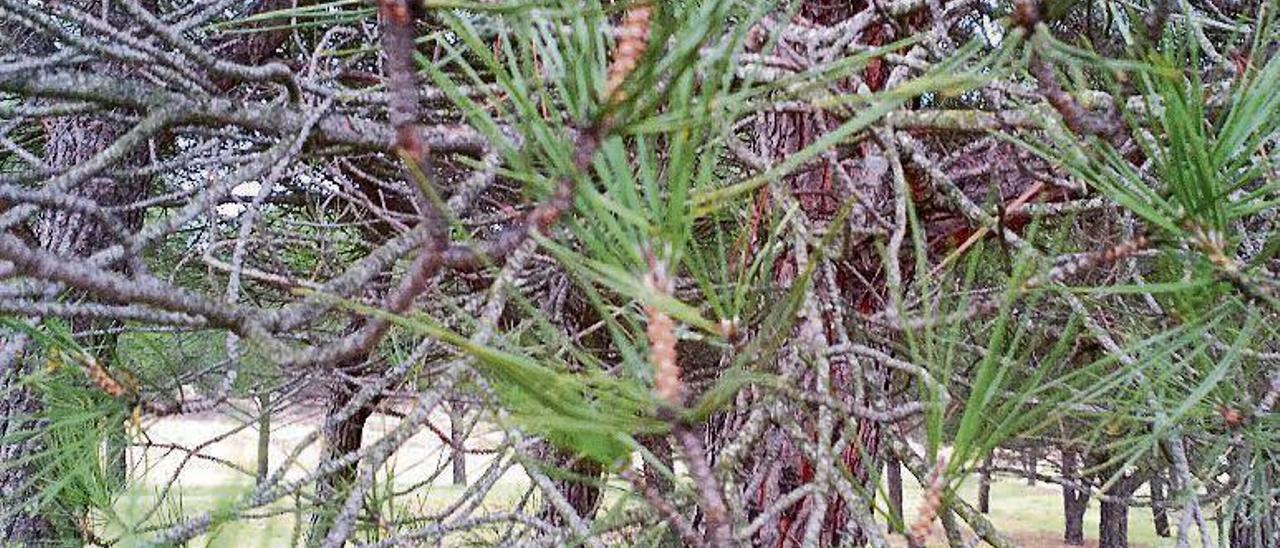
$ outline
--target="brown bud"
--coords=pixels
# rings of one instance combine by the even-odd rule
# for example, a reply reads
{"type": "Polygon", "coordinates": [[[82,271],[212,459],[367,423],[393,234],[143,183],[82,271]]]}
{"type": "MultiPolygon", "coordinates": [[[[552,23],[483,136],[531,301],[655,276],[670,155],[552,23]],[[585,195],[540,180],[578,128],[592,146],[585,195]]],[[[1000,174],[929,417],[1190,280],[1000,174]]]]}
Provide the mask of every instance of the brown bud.
{"type": "Polygon", "coordinates": [[[1231,428],[1236,428],[1244,424],[1245,420],[1244,416],[1238,410],[1226,405],[1221,405],[1216,409],[1226,425],[1231,428]]]}
{"type": "Polygon", "coordinates": [[[639,60],[644,54],[648,46],[652,13],[652,8],[642,4],[633,4],[625,13],[618,31],[618,42],[608,70],[605,95],[609,102],[617,102],[624,98],[619,88],[624,80],[635,70],[639,60]]]}
{"type": "Polygon", "coordinates": [[[406,25],[412,22],[412,9],[408,0],[382,0],[380,3],[380,11],[387,20],[396,25],[406,25]]]}
{"type": "Polygon", "coordinates": [[[1042,19],[1042,8],[1041,3],[1037,0],[1015,0],[1012,16],[1015,24],[1029,32],[1033,30],[1034,26],[1042,19]]]}

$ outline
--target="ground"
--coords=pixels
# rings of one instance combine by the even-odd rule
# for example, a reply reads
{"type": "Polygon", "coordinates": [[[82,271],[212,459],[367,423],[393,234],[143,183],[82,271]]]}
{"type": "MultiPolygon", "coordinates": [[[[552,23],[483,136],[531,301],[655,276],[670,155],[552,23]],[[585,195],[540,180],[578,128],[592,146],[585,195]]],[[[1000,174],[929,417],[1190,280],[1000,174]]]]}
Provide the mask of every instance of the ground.
{"type": "MultiPolygon", "coordinates": [[[[149,515],[145,522],[150,525],[173,523],[174,517],[217,508],[246,496],[252,488],[256,457],[257,431],[225,418],[207,417],[166,418],[146,425],[145,432],[152,443],[192,446],[211,441],[202,452],[223,462],[195,457],[184,463],[180,481],[171,486],[182,493],[181,502],[157,506],[155,502],[187,455],[181,452],[155,448],[134,452],[136,486],[118,499],[115,516],[101,516],[106,537],[121,539],[120,546],[131,546],[147,536],[148,526],[130,527],[149,515]]],[[[1060,548],[1063,524],[1060,488],[1051,484],[1028,485],[1024,480],[999,478],[993,483],[991,521],[1022,547],[1060,548]]],[[[216,530],[192,542],[191,546],[242,547],[287,545],[299,532],[299,517],[280,504],[275,512],[259,511],[260,517],[216,530]]],[[[450,471],[435,460],[411,460],[403,456],[393,463],[394,483],[401,486],[424,482],[420,497],[399,500],[399,504],[414,507],[416,514],[447,506],[463,488],[449,485],[450,471]]],[[[278,419],[272,430],[271,464],[275,468],[319,422],[319,416],[298,416],[278,419]]],[[[1148,548],[1173,546],[1172,540],[1156,537],[1149,509],[1134,509],[1130,514],[1131,546],[1148,548]]],[[[503,476],[486,505],[498,508],[515,504],[529,483],[519,472],[503,476]]],[[[401,455],[439,455],[440,441],[432,434],[425,431],[412,439],[401,455]]],[[[920,489],[905,474],[904,505],[907,523],[913,520],[920,502],[920,489]]],[[[316,458],[318,447],[312,446],[302,453],[296,465],[290,468],[288,478],[302,478],[316,458]]],[[[1085,524],[1089,546],[1096,546],[1097,504],[1091,504],[1085,524]]],[[[394,418],[377,417],[371,421],[370,440],[397,423],[394,418]]],[[[489,459],[477,455],[468,460],[468,473],[473,478],[482,473],[489,459]]],[[[960,488],[959,496],[976,505],[976,478],[971,478],[960,488]]],[[[482,435],[468,442],[474,448],[494,441],[494,435],[482,435]]],[[[935,524],[932,545],[943,546],[940,525],[935,524]]],[[[431,423],[447,432],[447,417],[439,415],[431,423]]],[[[895,546],[906,546],[901,535],[890,535],[895,546]]]]}

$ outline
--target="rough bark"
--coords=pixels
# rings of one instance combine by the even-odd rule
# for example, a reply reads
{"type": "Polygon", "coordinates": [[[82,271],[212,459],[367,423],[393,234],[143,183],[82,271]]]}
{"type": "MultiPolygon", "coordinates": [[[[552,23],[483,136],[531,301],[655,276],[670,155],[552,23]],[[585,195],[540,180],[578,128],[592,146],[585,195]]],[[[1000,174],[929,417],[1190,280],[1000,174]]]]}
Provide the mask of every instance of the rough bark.
{"type": "MultiPolygon", "coordinates": [[[[19,383],[30,370],[26,338],[4,331],[0,356],[0,431],[0,463],[6,472],[0,476],[0,545],[28,545],[54,541],[54,520],[62,519],[32,504],[36,463],[12,465],[44,448],[36,436],[40,425],[31,418],[42,410],[38,398],[19,383]]],[[[137,209],[117,214],[109,221],[66,210],[49,210],[35,219],[30,231],[40,248],[68,257],[84,257],[116,242],[113,233],[132,233],[141,226],[144,211],[137,209]],[[106,226],[108,222],[120,224],[113,227],[106,226]]],[[[113,144],[130,127],[121,121],[85,115],[51,117],[42,121],[45,141],[41,157],[45,167],[58,172],[76,166],[113,144]]],[[[140,176],[97,176],[80,183],[70,194],[106,207],[129,204],[147,196],[152,178],[140,176]]],[[[287,34],[283,33],[255,33],[229,48],[223,55],[239,62],[255,63],[275,49],[287,34]]],[[[0,46],[0,54],[12,51],[35,54],[50,50],[51,44],[45,35],[29,32],[9,20],[0,22],[0,35],[24,37],[0,46]]],[[[120,481],[127,475],[127,440],[123,431],[110,434],[105,468],[120,481]]],[[[109,371],[117,339],[110,335],[80,342],[86,347],[95,348],[100,364],[109,371]]],[[[250,13],[288,6],[287,0],[261,0],[250,5],[250,13]]],[[[134,149],[118,167],[125,171],[146,161],[144,151],[134,149]]],[[[75,320],[70,323],[73,332],[110,327],[109,323],[75,320]]],[[[95,63],[92,70],[109,75],[129,70],[116,63],[95,63]]],[[[128,19],[114,11],[106,17],[128,25],[128,19]]],[[[145,0],[140,5],[154,11],[155,1],[145,0]]],[[[124,264],[116,264],[115,269],[127,270],[124,264]]]]}
{"type": "Polygon", "coordinates": [[[1228,543],[1229,548],[1260,548],[1264,546],[1261,541],[1258,534],[1257,528],[1250,523],[1250,519],[1246,512],[1236,512],[1230,518],[1230,528],[1228,536],[1228,543]]]}
{"type": "MultiPolygon", "coordinates": [[[[593,517],[601,502],[603,493],[600,488],[601,476],[604,471],[601,465],[589,459],[570,454],[545,444],[541,461],[557,468],[549,473],[556,487],[578,516],[588,520],[593,517]]],[[[544,503],[538,517],[558,527],[566,524],[564,516],[549,503],[544,503]]]]}
{"type": "Polygon", "coordinates": [[[983,461],[979,479],[978,494],[978,508],[981,513],[987,514],[990,510],[991,469],[992,461],[992,456],[988,455],[983,461]]]}
{"type": "MultiPolygon", "coordinates": [[[[783,186],[763,188],[757,200],[762,207],[777,207],[779,198],[771,192],[785,192],[794,197],[810,222],[819,225],[832,218],[840,204],[841,191],[837,168],[851,173],[863,195],[875,198],[886,195],[888,187],[882,180],[883,170],[869,169],[865,162],[877,153],[866,142],[836,159],[819,160],[813,167],[788,176],[783,186]]],[[[819,471],[784,429],[774,426],[764,431],[764,454],[748,463],[748,479],[741,483],[753,490],[743,493],[751,520],[780,497],[814,481],[819,471]]],[[[751,544],[784,547],[801,544],[812,508],[824,508],[817,540],[819,545],[857,545],[865,541],[860,525],[853,521],[847,501],[830,488],[822,490],[781,512],[754,535],[751,544]]],[[[835,114],[776,111],[760,114],[753,128],[753,150],[763,159],[775,163],[811,144],[842,122],[835,114]]],[[[882,286],[856,287],[852,280],[880,280],[881,258],[870,246],[848,246],[852,249],[838,263],[835,279],[813,284],[814,297],[822,310],[848,310],[853,306],[865,312],[882,286]],[[837,295],[826,289],[830,287],[841,287],[837,295]],[[837,299],[846,301],[839,306],[832,306],[837,299]]],[[[881,465],[878,461],[881,423],[861,419],[849,428],[837,423],[835,431],[852,431],[852,438],[837,462],[841,474],[863,488],[881,465]]],[[[832,392],[853,406],[868,403],[852,401],[856,383],[881,388],[887,377],[882,366],[870,359],[855,365],[851,360],[833,359],[829,365],[832,392]]],[[[818,378],[808,360],[813,350],[793,336],[776,356],[778,373],[788,375],[807,389],[817,389],[818,378]]],[[[860,11],[861,4],[810,0],[800,6],[800,16],[816,24],[838,24],[860,11]]],[[[825,348],[837,343],[838,332],[846,327],[831,315],[823,314],[812,346],[825,348]]],[[[800,267],[799,257],[793,254],[782,258],[774,268],[779,286],[788,288],[800,267]]],[[[789,410],[790,418],[814,434],[819,419],[809,410],[789,410]]],[[[868,44],[878,44],[886,38],[881,27],[873,26],[859,38],[868,44]]],[[[869,67],[866,84],[876,92],[883,86],[884,75],[869,67]]],[[[867,210],[855,208],[853,223],[867,223],[867,210]]],[[[751,408],[750,402],[739,402],[740,408],[751,408]]]]}
{"type": "Polygon", "coordinates": [[[1128,515],[1131,502],[1127,500],[1142,483],[1142,478],[1136,473],[1131,473],[1118,478],[1103,492],[1108,498],[1100,501],[1099,548],[1126,548],[1128,544],[1128,515]]]}
{"type": "MultiPolygon", "coordinates": [[[[11,463],[28,458],[45,448],[38,436],[41,425],[33,417],[43,410],[38,398],[19,383],[35,366],[27,357],[26,339],[6,334],[7,359],[0,361],[0,391],[8,402],[0,412],[0,463],[11,463]],[[11,443],[12,435],[24,441],[11,443]]],[[[50,540],[55,534],[56,522],[65,522],[72,517],[33,504],[39,466],[37,461],[6,468],[6,473],[0,476],[0,507],[7,509],[0,513],[0,545],[20,545],[50,540]]],[[[86,116],[68,116],[46,120],[43,126],[45,137],[42,158],[47,167],[60,171],[77,166],[112,144],[127,129],[122,124],[86,116]]],[[[54,209],[35,219],[32,232],[39,248],[68,257],[85,257],[113,242],[111,229],[100,220],[84,214],[54,209]]],[[[92,177],[71,193],[106,207],[128,204],[146,195],[149,179],[140,177],[92,177]]],[[[122,481],[126,443],[120,439],[124,432],[112,432],[106,469],[122,481]]],[[[110,357],[114,354],[115,336],[81,339],[79,343],[94,352],[103,368],[111,369],[110,357]]],[[[125,230],[136,229],[141,223],[141,211],[118,217],[125,230]]],[[[110,325],[77,319],[69,323],[73,333],[110,325]]],[[[138,164],[141,156],[134,150],[125,167],[138,164]]],[[[115,64],[102,64],[98,70],[119,71],[115,64]]]]}
{"type": "MultiPolygon", "coordinates": [[[[1229,522],[1228,537],[1228,547],[1233,548],[1256,548],[1280,546],[1280,496],[1254,486],[1251,478],[1241,482],[1238,492],[1241,496],[1238,501],[1239,505],[1223,520],[1219,521],[1219,526],[1224,525],[1223,521],[1229,522]]],[[[1272,485],[1270,476],[1275,475],[1269,470],[1257,476],[1265,479],[1264,484],[1272,485]]]]}
{"type": "MultiPolygon", "coordinates": [[[[375,398],[343,418],[345,407],[350,404],[360,387],[343,382],[331,390],[326,415],[326,425],[333,422],[331,426],[324,429],[322,436],[324,442],[319,462],[327,462],[360,450],[365,426],[374,409],[380,402],[380,398],[375,398]]],[[[352,461],[331,474],[317,480],[316,487],[317,510],[312,514],[309,538],[316,542],[325,538],[330,529],[335,512],[346,498],[357,476],[359,460],[352,461]]]]}
{"type": "Polygon", "coordinates": [[[466,485],[467,481],[466,453],[464,449],[464,444],[466,440],[466,434],[464,426],[465,411],[460,403],[454,402],[448,406],[450,425],[450,442],[453,447],[451,451],[451,468],[453,485],[460,486],[466,485]]]}
{"type": "MultiPolygon", "coordinates": [[[[637,441],[649,451],[661,465],[670,470],[674,468],[674,456],[671,444],[666,437],[649,435],[639,437],[637,441]]],[[[670,478],[660,472],[656,465],[646,461],[642,469],[643,479],[647,485],[653,485],[659,493],[669,493],[673,486],[670,478]]]]}
{"type": "Polygon", "coordinates": [[[1084,515],[1087,509],[1089,496],[1087,492],[1075,488],[1069,485],[1083,481],[1078,472],[1079,462],[1079,451],[1073,447],[1067,446],[1062,449],[1062,467],[1061,474],[1066,483],[1062,486],[1065,528],[1064,529],[1064,543],[1071,545],[1084,545],[1084,527],[1083,523],[1084,515]]]}
{"type": "Polygon", "coordinates": [[[1280,500],[1273,496],[1270,501],[1251,501],[1230,517],[1230,528],[1228,532],[1228,547],[1233,548],[1258,548],[1280,546],[1280,500]]]}
{"type": "Polygon", "coordinates": [[[31,416],[40,410],[39,401],[34,394],[22,389],[19,383],[25,372],[23,355],[27,342],[26,337],[7,331],[0,347],[0,393],[5,394],[0,400],[0,463],[5,463],[5,473],[0,476],[0,545],[21,545],[52,536],[52,525],[34,504],[34,487],[31,483],[35,472],[30,464],[24,465],[12,464],[41,450],[38,440],[30,439],[30,432],[37,427],[31,416]]]}
{"type": "MultiPolygon", "coordinates": [[[[864,143],[853,150],[842,151],[841,159],[827,158],[784,179],[784,184],[763,189],[756,199],[761,208],[778,207],[784,198],[773,193],[786,193],[793,196],[808,220],[816,226],[830,220],[841,203],[838,168],[852,173],[860,192],[878,202],[888,191],[881,172],[866,168],[865,162],[877,154],[872,146],[864,143]]],[[[783,427],[769,427],[764,433],[762,454],[746,460],[747,475],[741,484],[752,491],[743,493],[749,518],[753,519],[782,496],[815,480],[818,471],[783,427]]],[[[847,501],[829,488],[780,512],[756,532],[750,543],[759,546],[799,546],[804,538],[809,515],[814,508],[825,508],[817,540],[819,546],[858,545],[865,541],[863,532],[852,516],[847,501]]],[[[796,153],[838,126],[841,121],[837,114],[822,112],[761,112],[751,130],[754,152],[771,164],[796,153]]],[[[824,281],[840,288],[839,294],[813,289],[820,310],[849,309],[852,305],[865,312],[884,286],[878,281],[857,288],[855,280],[884,280],[880,271],[881,259],[871,246],[850,246],[850,251],[837,262],[835,280],[824,281]],[[834,307],[834,299],[847,301],[834,307]]],[[[855,486],[865,487],[879,466],[880,422],[860,419],[849,428],[837,423],[833,432],[853,431],[853,437],[836,463],[855,486]]],[[[851,404],[864,405],[868,402],[853,402],[856,384],[883,387],[887,376],[882,366],[871,359],[857,363],[843,358],[830,360],[831,392],[851,404]]],[[[814,350],[794,336],[782,348],[775,359],[778,372],[788,376],[805,390],[817,390],[817,376],[807,361],[814,350]]],[[[818,25],[834,25],[853,17],[864,6],[859,2],[844,3],[809,0],[800,5],[799,16],[818,25]]],[[[832,315],[822,314],[814,346],[824,348],[837,344],[843,325],[832,315]]],[[[796,252],[781,258],[775,266],[776,284],[788,288],[802,266],[796,252]]],[[[786,419],[801,425],[805,431],[816,436],[818,419],[812,409],[790,409],[786,419]]],[[[874,92],[882,88],[885,76],[875,67],[867,69],[866,83],[874,92]]],[[[879,45],[886,37],[882,28],[875,25],[860,37],[862,42],[879,45]]],[[[855,223],[866,222],[866,209],[855,209],[855,223]]],[[[749,409],[752,403],[739,400],[739,409],[749,409]]],[[[834,443],[835,439],[819,441],[834,443]]]]}
{"type": "MultiPolygon", "coordinates": [[[[9,336],[5,346],[12,345],[14,354],[3,364],[4,374],[0,376],[0,390],[10,402],[0,413],[0,441],[16,435],[29,440],[0,447],[0,462],[9,463],[26,458],[45,448],[38,436],[41,424],[33,418],[43,410],[38,397],[20,385],[22,377],[30,373],[35,365],[26,359],[25,339],[9,336]]],[[[31,543],[36,539],[47,540],[53,533],[52,522],[69,518],[51,510],[38,508],[26,501],[32,500],[39,466],[37,461],[13,469],[0,477],[0,500],[9,511],[0,513],[0,539],[4,545],[31,543]]],[[[64,169],[78,165],[112,143],[125,130],[118,125],[80,115],[47,121],[44,160],[51,168],[64,169]]],[[[58,211],[41,216],[36,220],[34,233],[39,247],[68,257],[86,257],[111,242],[110,232],[100,221],[81,214],[58,211]]],[[[124,205],[140,198],[147,192],[148,180],[141,178],[117,178],[95,177],[85,182],[73,193],[104,206],[124,205]]],[[[127,474],[127,440],[124,430],[114,425],[102,425],[117,430],[109,433],[105,469],[114,481],[122,483],[127,474]]],[[[79,343],[96,356],[100,365],[109,371],[112,367],[116,337],[110,335],[103,337],[79,337],[79,343]]],[[[69,323],[73,333],[108,327],[113,324],[75,319],[69,323]]],[[[126,230],[136,229],[142,223],[139,212],[120,219],[126,230]]]]}
{"type": "Polygon", "coordinates": [[[1170,526],[1166,507],[1168,503],[1167,485],[1164,470],[1155,470],[1149,481],[1149,487],[1151,495],[1154,530],[1159,537],[1170,537],[1170,526]]]}
{"type": "Polygon", "coordinates": [[[889,458],[886,464],[886,487],[890,512],[894,522],[902,523],[903,517],[903,498],[902,465],[900,461],[896,458],[889,458]]]}

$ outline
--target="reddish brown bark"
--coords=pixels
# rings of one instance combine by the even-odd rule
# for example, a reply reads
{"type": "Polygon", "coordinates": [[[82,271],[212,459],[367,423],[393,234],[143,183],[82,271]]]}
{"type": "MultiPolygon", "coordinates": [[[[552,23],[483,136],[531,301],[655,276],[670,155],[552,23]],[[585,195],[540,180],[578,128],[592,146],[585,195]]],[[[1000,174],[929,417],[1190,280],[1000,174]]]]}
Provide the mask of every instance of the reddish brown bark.
{"type": "MultiPolygon", "coordinates": [[[[876,153],[872,144],[837,150],[834,159],[824,158],[814,166],[787,177],[783,189],[795,196],[806,217],[817,224],[830,220],[844,204],[846,193],[840,186],[838,168],[849,172],[863,187],[857,190],[870,197],[882,196],[889,190],[876,171],[864,165],[864,159],[876,153]]],[[[769,428],[764,434],[764,452],[746,464],[750,469],[743,484],[752,489],[745,494],[751,519],[785,494],[814,480],[815,468],[781,428],[769,428]]],[[[827,498],[818,541],[821,546],[829,546],[862,543],[862,533],[850,521],[850,510],[843,499],[826,489],[782,511],[770,525],[761,528],[751,541],[754,546],[798,547],[816,495],[827,498]]],[[[843,122],[838,115],[830,112],[762,112],[753,128],[754,150],[761,157],[772,164],[805,148],[843,122]]],[[[864,312],[872,312],[884,301],[880,260],[871,246],[847,246],[852,250],[838,261],[837,283],[843,294],[833,295],[818,291],[819,299],[840,299],[864,312]],[[860,280],[871,280],[870,286],[860,280]]],[[[879,464],[880,423],[860,420],[853,428],[857,435],[839,457],[841,468],[857,483],[865,485],[879,464]]],[[[869,361],[856,366],[838,358],[831,363],[832,390],[842,398],[851,399],[856,382],[884,383],[885,373],[881,367],[869,361]]],[[[859,2],[829,2],[809,0],[800,8],[799,17],[815,25],[834,25],[863,9],[859,2]]],[[[798,363],[796,356],[809,351],[789,341],[778,355],[776,369],[812,389],[815,376],[798,363]]],[[[784,288],[792,283],[799,270],[792,255],[783,255],[775,263],[776,283],[784,288]]],[[[864,79],[873,92],[883,88],[888,76],[885,65],[875,60],[865,70],[864,79]]],[[[835,317],[822,318],[822,344],[834,345],[842,328],[835,317]]],[[[872,25],[858,41],[877,46],[890,38],[888,28],[872,25]]],[[[804,409],[796,409],[793,418],[816,437],[815,415],[804,409]]],[[[776,198],[763,188],[756,198],[758,217],[777,204],[776,198]]],[[[744,257],[753,254],[755,238],[750,238],[744,257]]],[[[834,432],[844,431],[844,425],[836,425],[834,432]]]]}

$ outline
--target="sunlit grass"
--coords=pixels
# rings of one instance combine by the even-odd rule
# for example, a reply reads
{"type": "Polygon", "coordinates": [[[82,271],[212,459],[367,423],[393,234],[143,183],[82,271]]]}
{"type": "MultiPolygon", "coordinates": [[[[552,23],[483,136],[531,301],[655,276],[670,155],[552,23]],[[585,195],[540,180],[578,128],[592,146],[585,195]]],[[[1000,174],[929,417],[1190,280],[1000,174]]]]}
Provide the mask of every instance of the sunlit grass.
{"type": "MultiPolygon", "coordinates": [[[[179,515],[188,517],[216,509],[242,497],[252,490],[252,484],[177,488],[170,493],[170,501],[182,500],[180,504],[173,502],[166,503],[145,522],[140,521],[156,502],[156,491],[150,487],[134,487],[121,496],[115,506],[116,517],[108,519],[104,537],[119,540],[118,546],[124,547],[145,545],[147,540],[155,534],[158,526],[171,525],[179,515]]],[[[296,534],[305,534],[309,518],[306,512],[298,512],[293,499],[285,498],[243,519],[234,520],[192,540],[188,546],[217,548],[266,547],[290,545],[296,534]]],[[[423,487],[418,494],[400,499],[397,505],[418,515],[433,513],[444,509],[462,495],[465,486],[444,485],[423,487]]],[[[528,486],[527,479],[511,477],[500,480],[489,493],[479,513],[510,510],[515,507],[528,486]]]]}
{"type": "MultiPolygon", "coordinates": [[[[997,478],[992,482],[990,514],[986,516],[999,530],[1020,546],[1032,548],[1065,546],[1062,542],[1064,520],[1061,488],[1057,484],[1039,483],[1029,486],[1024,480],[1011,478],[997,478]]],[[[1130,509],[1128,529],[1130,548],[1156,548],[1176,545],[1175,539],[1156,536],[1151,509],[1138,507],[1130,509]]],[[[1097,500],[1091,500],[1084,519],[1084,529],[1087,546],[1097,546],[1100,513],[1097,500]]],[[[904,512],[908,524],[913,520],[921,499],[921,489],[904,477],[904,512]]],[[[960,497],[977,508],[977,477],[967,479],[960,489],[960,497]]],[[[940,525],[935,522],[935,535],[928,546],[946,546],[940,525]]],[[[1171,527],[1176,527],[1179,515],[1175,510],[1169,513],[1171,527]]],[[[891,540],[905,546],[905,540],[899,536],[891,540]]],[[[1198,535],[1192,533],[1192,544],[1199,545],[1198,535]]],[[[1139,495],[1146,494],[1140,489],[1139,495]]]]}
{"type": "MultiPolygon", "coordinates": [[[[991,512],[988,517],[996,527],[1020,546],[1035,547],[1062,547],[1063,520],[1061,490],[1057,485],[1042,483],[1028,486],[1024,480],[1006,478],[993,481],[991,496],[991,512]]],[[[192,540],[191,547],[246,547],[287,545],[297,530],[305,530],[307,516],[295,513],[286,499],[257,514],[257,519],[238,520],[192,540]]],[[[189,487],[180,489],[182,515],[190,515],[214,509],[245,494],[253,486],[241,485],[189,487]]],[[[1157,537],[1149,508],[1132,508],[1129,513],[1129,546],[1155,548],[1175,545],[1174,539],[1157,537]]],[[[133,524],[155,502],[155,491],[150,488],[136,487],[119,498],[115,509],[120,520],[133,524]]],[[[501,511],[513,508],[528,485],[524,478],[511,478],[500,481],[488,498],[485,507],[487,511],[501,511]]],[[[419,498],[402,501],[420,513],[445,507],[460,495],[464,486],[433,486],[419,498]]],[[[121,547],[140,545],[147,537],[145,525],[138,525],[137,535],[125,534],[118,521],[107,527],[107,538],[119,538],[121,547]]],[[[908,480],[904,486],[904,509],[908,523],[913,520],[922,498],[919,486],[908,480]]],[[[1097,500],[1091,502],[1085,517],[1085,532],[1088,545],[1096,546],[1099,515],[1097,500]]],[[[967,502],[977,505],[977,478],[972,478],[961,487],[960,494],[967,502]]],[[[178,510],[177,506],[170,504],[154,515],[149,523],[154,525],[174,517],[169,511],[178,510]]],[[[945,546],[940,525],[936,525],[930,546],[945,546]]],[[[898,534],[889,537],[894,545],[905,545],[905,540],[898,534]]],[[[1174,511],[1169,519],[1176,528],[1178,516],[1174,511]]],[[[1193,534],[1192,543],[1199,545],[1198,537],[1193,534]]]]}

